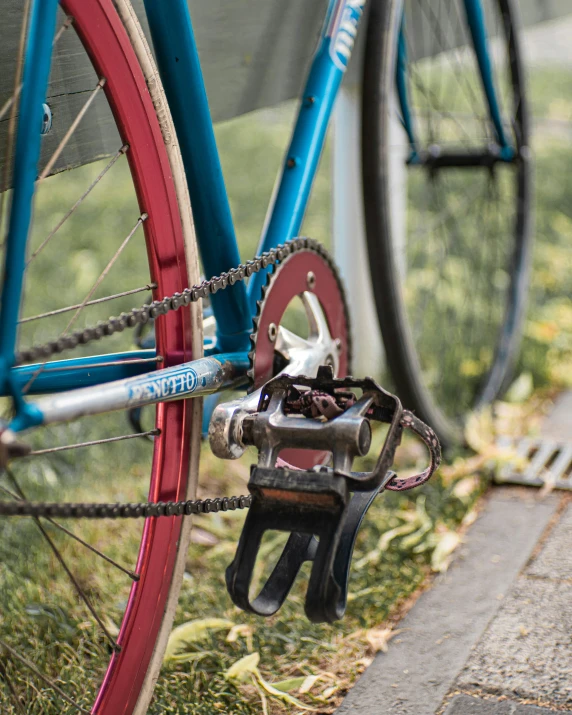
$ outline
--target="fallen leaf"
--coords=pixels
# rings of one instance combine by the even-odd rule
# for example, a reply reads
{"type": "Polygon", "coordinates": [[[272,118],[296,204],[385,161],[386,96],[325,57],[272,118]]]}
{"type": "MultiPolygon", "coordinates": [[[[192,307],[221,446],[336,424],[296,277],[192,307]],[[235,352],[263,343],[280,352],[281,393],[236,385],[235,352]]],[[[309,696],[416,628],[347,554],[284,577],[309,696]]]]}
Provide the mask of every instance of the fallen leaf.
{"type": "Polygon", "coordinates": [[[476,476],[470,476],[462,479],[456,483],[452,491],[453,495],[462,501],[468,501],[480,485],[480,479],[476,476]]]}
{"type": "Polygon", "coordinates": [[[309,692],[316,682],[320,679],[321,675],[310,675],[305,678],[303,682],[298,691],[301,695],[302,694],[309,692]]]}
{"type": "Polygon", "coordinates": [[[361,559],[356,562],[355,568],[358,570],[370,564],[374,564],[378,563],[382,553],[387,549],[391,541],[397,537],[409,534],[416,530],[417,526],[417,522],[410,522],[402,525],[386,532],[382,535],[376,547],[367,554],[361,559]]]}
{"type": "Polygon", "coordinates": [[[239,682],[244,682],[251,679],[256,683],[267,693],[302,710],[309,711],[316,709],[306,705],[298,699],[279,689],[276,684],[272,684],[264,679],[258,668],[260,657],[259,653],[255,652],[240,659],[233,664],[225,673],[225,678],[239,682]]]}
{"type": "Polygon", "coordinates": [[[283,692],[287,693],[293,690],[297,690],[301,693],[301,689],[306,681],[310,679],[314,679],[313,683],[318,676],[301,676],[297,677],[291,678],[285,680],[273,683],[273,687],[283,692]]]}
{"type": "Polygon", "coordinates": [[[549,495],[554,489],[556,485],[556,480],[553,474],[550,469],[546,469],[543,473],[544,484],[543,485],[538,493],[538,498],[542,499],[549,495]]]}
{"type": "Polygon", "coordinates": [[[260,656],[258,652],[254,652],[236,661],[225,673],[225,678],[231,680],[235,680],[242,682],[248,679],[251,673],[258,675],[258,664],[260,660],[260,656]]]}
{"type": "Polygon", "coordinates": [[[526,371],[520,374],[513,382],[505,394],[504,400],[510,403],[521,403],[528,399],[534,390],[534,386],[532,374],[526,371]]]}
{"type": "Polygon", "coordinates": [[[466,513],[461,523],[465,527],[471,526],[476,520],[478,516],[478,512],[476,509],[472,509],[472,510],[466,513]]]}
{"type": "Polygon", "coordinates": [[[362,658],[356,662],[357,665],[361,665],[365,668],[369,667],[373,661],[373,657],[364,657],[362,658]]]}
{"type": "Polygon", "coordinates": [[[440,572],[446,571],[450,563],[452,553],[459,545],[461,538],[457,532],[446,530],[439,538],[439,540],[432,554],[431,563],[431,567],[433,571],[440,572]]]}
{"type": "Polygon", "coordinates": [[[327,688],[321,693],[322,697],[326,699],[330,698],[338,689],[338,685],[334,685],[327,688]]]}
{"type": "Polygon", "coordinates": [[[247,649],[252,652],[253,648],[253,635],[254,631],[251,625],[245,624],[238,624],[233,626],[226,637],[226,641],[231,643],[237,641],[239,637],[244,637],[246,641],[247,649]]]}
{"type": "Polygon", "coordinates": [[[491,411],[487,408],[474,412],[469,415],[466,421],[464,433],[466,441],[471,449],[478,454],[481,454],[492,441],[494,437],[494,431],[491,411]]]}
{"type": "Polygon", "coordinates": [[[308,706],[293,696],[292,696],[287,693],[280,690],[272,684],[268,682],[263,678],[258,669],[255,670],[255,675],[262,688],[269,694],[281,700],[302,710],[309,711],[315,711],[316,707],[308,706]]]}
{"type": "Polygon", "coordinates": [[[210,632],[220,630],[233,628],[234,623],[228,620],[219,618],[206,618],[191,621],[184,623],[177,627],[171,632],[163,660],[167,661],[186,649],[189,644],[198,642],[207,638],[210,632]]]}
{"type": "Polygon", "coordinates": [[[416,501],[416,511],[417,521],[419,525],[418,529],[403,539],[400,545],[402,549],[407,550],[417,545],[432,528],[433,524],[425,509],[425,505],[426,499],[425,495],[420,495],[416,501]]]}
{"type": "Polygon", "coordinates": [[[388,650],[388,642],[396,635],[402,631],[398,630],[393,630],[390,628],[381,628],[375,629],[366,630],[365,637],[374,653],[381,651],[386,653],[388,650]]]}

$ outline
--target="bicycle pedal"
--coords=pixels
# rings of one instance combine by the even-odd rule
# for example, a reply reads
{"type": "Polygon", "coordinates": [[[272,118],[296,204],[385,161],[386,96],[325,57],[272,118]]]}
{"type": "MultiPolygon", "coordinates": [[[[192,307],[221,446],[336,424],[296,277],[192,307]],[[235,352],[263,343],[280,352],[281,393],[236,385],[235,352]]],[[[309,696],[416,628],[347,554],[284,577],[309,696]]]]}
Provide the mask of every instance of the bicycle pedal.
{"type": "Polygon", "coordinates": [[[377,495],[386,488],[396,490],[408,489],[423,483],[432,475],[440,460],[439,442],[431,429],[402,408],[398,398],[385,391],[371,379],[334,378],[330,367],[321,367],[316,378],[280,376],[270,381],[262,388],[258,411],[244,419],[242,425],[244,443],[256,446],[259,452],[258,464],[252,466],[248,486],[252,499],[234,559],[226,571],[226,583],[233,602],[243,609],[265,616],[276,613],[286,598],[304,562],[313,562],[304,606],[307,616],[312,622],[331,622],[342,618],[346,608],[349,573],[355,540],[364,516],[377,495]],[[404,427],[412,428],[426,443],[432,456],[430,466],[419,475],[401,481],[389,470],[404,427]],[[279,560],[257,596],[252,601],[249,594],[255,565],[265,531],[282,531],[290,534],[279,560]],[[323,450],[331,452],[333,467],[316,467],[311,470],[299,470],[288,465],[276,466],[281,450],[292,447],[323,450]],[[390,423],[388,433],[374,469],[367,473],[351,472],[354,458],[368,453],[371,443],[371,420],[390,423]],[[359,398],[353,390],[361,390],[359,398]]]}

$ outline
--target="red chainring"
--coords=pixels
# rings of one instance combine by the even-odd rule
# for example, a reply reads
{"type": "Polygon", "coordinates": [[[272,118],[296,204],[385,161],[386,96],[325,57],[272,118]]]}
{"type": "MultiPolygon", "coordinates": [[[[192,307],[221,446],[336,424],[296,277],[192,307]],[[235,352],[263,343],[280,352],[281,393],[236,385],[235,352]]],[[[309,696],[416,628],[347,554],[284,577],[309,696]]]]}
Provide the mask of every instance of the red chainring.
{"type": "MultiPolygon", "coordinates": [[[[253,349],[250,354],[251,366],[250,374],[254,389],[257,389],[274,376],[275,345],[270,336],[269,325],[280,326],[287,308],[294,298],[306,292],[311,292],[318,298],[329,328],[331,337],[339,341],[339,367],[337,377],[344,377],[349,373],[351,356],[350,329],[348,313],[344,290],[339,276],[333,263],[326,253],[307,248],[290,255],[275,268],[263,290],[263,298],[258,302],[257,327],[252,336],[253,349]]],[[[296,467],[307,469],[325,461],[326,453],[318,451],[288,449],[283,451],[280,456],[283,460],[296,467]]]]}

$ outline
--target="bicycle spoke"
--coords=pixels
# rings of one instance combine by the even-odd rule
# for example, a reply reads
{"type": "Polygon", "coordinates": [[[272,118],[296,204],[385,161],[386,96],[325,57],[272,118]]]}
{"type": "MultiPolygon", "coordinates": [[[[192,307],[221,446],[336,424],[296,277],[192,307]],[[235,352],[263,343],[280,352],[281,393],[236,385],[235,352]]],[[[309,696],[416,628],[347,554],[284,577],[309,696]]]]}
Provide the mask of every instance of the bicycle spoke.
{"type": "MultiPolygon", "coordinates": [[[[410,65],[412,81],[418,90],[423,94],[430,104],[435,101],[433,92],[425,87],[418,75],[417,70],[410,65]]],[[[444,117],[452,120],[459,128],[465,136],[465,146],[471,146],[472,138],[466,130],[466,129],[456,118],[452,113],[446,110],[436,109],[437,113],[444,117]]]]}
{"type": "MultiPolygon", "coordinates": [[[[13,144],[15,135],[17,107],[17,102],[21,89],[21,85],[24,61],[24,52],[29,16],[30,0],[25,0],[23,10],[23,17],[19,41],[14,83],[14,91],[13,96],[3,108],[1,117],[11,108],[12,110],[9,118],[7,134],[3,183],[0,187],[0,231],[2,226],[6,193],[8,191],[12,159],[13,144]]],[[[4,238],[2,241],[2,248],[4,245],[4,238]]]]}
{"type": "MultiPolygon", "coordinates": [[[[445,44],[445,39],[439,18],[435,14],[434,10],[429,3],[420,2],[421,7],[424,14],[433,30],[435,37],[440,45],[442,50],[448,54],[452,53],[456,58],[456,48],[447,48],[445,44]]],[[[466,95],[466,91],[460,75],[461,68],[455,66],[453,73],[458,86],[466,95]]],[[[478,106],[475,95],[471,96],[467,96],[471,106],[478,106]]],[[[438,76],[441,77],[442,73],[438,71],[438,76]]],[[[458,13],[458,6],[454,3],[455,6],[458,13]]]]}
{"type": "MultiPolygon", "coordinates": [[[[78,595],[92,615],[107,639],[110,645],[114,650],[118,650],[119,647],[110,634],[107,628],[93,606],[90,600],[67,565],[61,553],[45,529],[38,517],[32,517],[45,540],[51,549],[73,585],[78,595]]],[[[9,477],[15,490],[19,495],[21,499],[27,501],[27,499],[14,474],[7,466],[5,470],[9,477]]]]}
{"type": "Polygon", "coordinates": [[[98,278],[95,282],[85,298],[80,305],[76,312],[67,325],[64,331],[64,335],[68,331],[75,322],[99,286],[103,281],[121,254],[127,246],[130,240],[136,232],[139,227],[147,220],[148,216],[145,212],[138,219],[136,223],[103,270],[98,278]]]}
{"type": "Polygon", "coordinates": [[[26,456],[36,456],[65,451],[78,448],[104,444],[142,437],[151,436],[157,436],[161,433],[159,429],[155,429],[144,432],[120,436],[118,437],[108,438],[73,444],[32,451],[26,456]]]}
{"type": "MultiPolygon", "coordinates": [[[[21,92],[22,87],[22,83],[20,82],[12,95],[5,103],[0,110],[0,122],[10,108],[17,100],[21,92]]],[[[73,22],[73,18],[68,16],[54,37],[53,46],[55,46],[65,31],[73,22]]],[[[29,7],[29,0],[26,0],[26,5],[24,9],[24,14],[27,18],[27,12],[26,7],[29,7]]]]}
{"type": "MultiPolygon", "coordinates": [[[[103,270],[82,302],[60,335],[60,337],[66,334],[78,318],[97,289],[103,281],[121,254],[127,246],[131,238],[148,217],[144,212],[139,218],[133,228],[124,240],[103,270]]],[[[27,393],[37,378],[44,370],[48,363],[44,362],[32,376],[22,390],[23,395],[27,393]]]]}
{"type": "MultiPolygon", "coordinates": [[[[88,301],[85,303],[84,307],[86,307],[110,301],[119,298],[143,292],[148,292],[153,290],[158,287],[156,283],[151,283],[144,286],[137,288],[96,299],[88,301]]],[[[73,311],[83,306],[82,302],[80,303],[33,316],[23,318],[18,322],[22,324],[73,311]]]]}
{"type": "Polygon", "coordinates": [[[77,709],[80,713],[86,713],[86,715],[90,715],[90,711],[86,710],[69,696],[57,685],[49,678],[37,668],[37,666],[19,653],[2,639],[0,639],[0,647],[4,648],[7,652],[30,670],[38,677],[56,692],[67,702],[77,709]]]}
{"type": "MultiPolygon", "coordinates": [[[[46,521],[100,557],[111,565],[112,565],[135,581],[139,581],[139,576],[131,570],[123,566],[72,532],[61,524],[50,517],[43,517],[46,521]]],[[[10,490],[5,487],[0,485],[0,491],[1,491],[19,502],[23,499],[10,490]]]]}
{"type": "Polygon", "coordinates": [[[129,146],[125,143],[118,151],[86,190],[52,230],[36,250],[31,255],[26,265],[27,267],[43,249],[61,227],[83,202],[103,177],[112,167],[121,156],[127,152],[129,146]]]}
{"type": "Polygon", "coordinates": [[[48,176],[51,170],[75,131],[81,120],[85,115],[99,92],[104,86],[106,82],[106,78],[101,78],[80,111],[75,118],[71,125],[40,175],[38,181],[38,185],[48,176]]]}

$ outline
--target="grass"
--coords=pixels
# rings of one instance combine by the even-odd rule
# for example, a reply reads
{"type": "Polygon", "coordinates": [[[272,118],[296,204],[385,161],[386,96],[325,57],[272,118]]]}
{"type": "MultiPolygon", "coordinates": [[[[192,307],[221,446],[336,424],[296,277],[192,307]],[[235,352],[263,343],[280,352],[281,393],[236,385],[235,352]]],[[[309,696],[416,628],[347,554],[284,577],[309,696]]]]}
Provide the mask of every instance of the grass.
{"type": "MultiPolygon", "coordinates": [[[[446,566],[450,550],[459,543],[458,530],[471,521],[480,495],[498,455],[476,439],[486,426],[472,424],[477,459],[451,454],[446,465],[428,485],[411,494],[386,494],[371,507],[357,540],[346,618],[333,626],[310,624],[303,615],[304,584],[300,581],[278,615],[269,619],[252,618],[232,606],[224,587],[224,571],[233,555],[244,514],[236,513],[197,518],[175,624],[192,624],[193,635],[179,642],[173,657],[166,662],[149,712],[209,715],[219,712],[232,714],[298,713],[301,707],[271,693],[270,683],[280,686],[318,712],[330,712],[379,648],[385,647],[394,625],[415,594],[430,582],[431,573],[446,566]],[[238,678],[225,675],[240,658],[258,653],[245,664],[238,678]]],[[[96,678],[109,654],[108,646],[67,583],[33,522],[29,520],[5,520],[0,527],[0,634],[52,674],[59,674],[85,704],[89,703],[96,678]]],[[[569,290],[572,205],[569,183],[572,149],[544,131],[535,140],[537,172],[536,236],[529,314],[518,372],[528,374],[539,391],[572,386],[568,367],[572,356],[572,303],[569,290]]],[[[119,239],[128,234],[137,212],[124,168],[119,165],[112,181],[103,182],[78,216],[70,220],[28,275],[24,311],[27,316],[66,304],[87,292],[119,239]]],[[[13,470],[29,496],[36,499],[140,501],[145,498],[151,451],[149,443],[132,441],[92,450],[64,453],[16,465],[13,470]]],[[[284,145],[291,107],[262,116],[248,116],[216,128],[243,258],[252,257],[284,145]]],[[[95,602],[105,604],[106,624],[111,632],[121,617],[130,582],[53,530],[53,538],[75,565],[80,582],[95,602]]],[[[32,247],[41,241],[100,167],[94,165],[50,180],[38,199],[32,247]]],[[[572,74],[564,72],[538,70],[530,78],[536,114],[568,120],[572,114],[572,74]]],[[[81,524],[80,535],[128,565],[135,563],[140,525],[115,522],[81,524]]],[[[218,462],[203,448],[200,492],[203,497],[244,492],[251,455],[237,463],[218,462]]],[[[124,416],[119,414],[54,428],[31,436],[35,444],[60,444],[125,432],[124,416]]],[[[30,703],[29,714],[75,712],[3,654],[0,667],[30,703]]],[[[330,153],[326,147],[303,232],[328,244],[330,232],[330,153]]],[[[114,290],[143,284],[149,279],[139,234],[107,278],[105,289],[114,290]]],[[[31,323],[23,332],[22,343],[46,339],[66,325],[62,317],[42,324],[31,323]]],[[[407,471],[424,460],[423,450],[411,439],[400,452],[397,468],[407,471]]],[[[0,689],[0,712],[15,712],[5,680],[0,689]]],[[[91,308],[85,319],[89,324],[109,314],[107,309],[91,308]]],[[[264,543],[269,563],[279,552],[280,540],[264,543]]],[[[105,348],[122,349],[130,344],[125,335],[115,337],[105,348]]],[[[518,409],[503,405],[500,416],[519,416],[518,409]]],[[[534,402],[532,412],[537,415],[542,403],[534,402]]],[[[128,298],[117,310],[133,305],[128,298]]]]}
{"type": "MultiPolygon", "coordinates": [[[[417,493],[400,495],[387,493],[374,503],[358,536],[351,579],[348,609],[344,620],[333,625],[311,624],[302,616],[306,581],[299,580],[280,613],[269,619],[256,618],[239,611],[224,596],[224,571],[233,555],[242,520],[241,516],[202,517],[196,521],[201,539],[203,530],[215,540],[208,545],[194,543],[189,553],[188,568],[190,576],[183,587],[177,617],[178,624],[208,618],[214,614],[229,620],[242,636],[229,642],[230,627],[205,634],[204,638],[182,646],[183,663],[169,662],[165,665],[166,679],[159,684],[151,713],[180,712],[180,694],[171,687],[180,677],[183,688],[201,692],[201,701],[187,711],[195,713],[260,713],[261,694],[250,681],[236,692],[223,675],[232,664],[250,652],[260,653],[260,674],[265,682],[274,683],[293,678],[320,676],[302,700],[320,712],[329,712],[363,669],[373,651],[368,639],[373,640],[377,630],[390,627],[396,615],[416,590],[428,581],[435,548],[459,527],[481,490],[481,481],[471,481],[469,493],[456,496],[457,482],[438,478],[417,493]],[[379,541],[396,527],[409,534],[387,548],[379,541]]],[[[267,694],[269,713],[298,712],[299,708],[267,694]]],[[[417,443],[410,443],[400,459],[404,468],[418,457],[417,443]]],[[[271,563],[278,557],[282,543],[266,541],[265,560],[271,563]]],[[[232,465],[239,479],[244,477],[245,466],[232,465]]],[[[371,462],[363,467],[371,469],[371,462]]]]}

